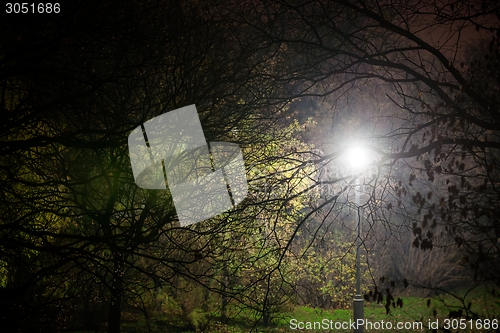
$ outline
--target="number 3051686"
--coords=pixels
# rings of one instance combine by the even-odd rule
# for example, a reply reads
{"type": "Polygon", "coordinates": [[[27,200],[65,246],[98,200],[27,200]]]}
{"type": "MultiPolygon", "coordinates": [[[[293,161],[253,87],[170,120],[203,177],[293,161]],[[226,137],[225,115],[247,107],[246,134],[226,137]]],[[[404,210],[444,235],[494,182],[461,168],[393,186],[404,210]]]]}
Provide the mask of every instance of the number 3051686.
{"type": "Polygon", "coordinates": [[[481,319],[474,320],[470,319],[471,320],[461,319],[444,319],[444,329],[459,329],[466,330],[464,329],[475,330],[479,330],[483,329],[488,330],[495,330],[499,328],[499,323],[498,319],[485,319],[481,320],[481,319]]]}
{"type": "Polygon", "coordinates": [[[57,13],[61,12],[60,3],[6,3],[6,14],[10,14],[31,13],[36,14],[36,13],[40,14],[47,13],[45,14],[57,13]]]}

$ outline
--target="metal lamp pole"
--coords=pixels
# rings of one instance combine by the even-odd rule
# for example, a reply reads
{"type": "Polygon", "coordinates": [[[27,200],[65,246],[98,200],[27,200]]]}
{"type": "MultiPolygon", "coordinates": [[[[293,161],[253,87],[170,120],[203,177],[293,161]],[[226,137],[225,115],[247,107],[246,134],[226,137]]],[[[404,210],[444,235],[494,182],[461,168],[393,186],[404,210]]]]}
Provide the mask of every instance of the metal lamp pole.
{"type": "Polygon", "coordinates": [[[356,189],[355,193],[356,209],[356,228],[357,232],[356,245],[356,285],[356,292],[354,296],[353,304],[354,320],[356,324],[355,326],[354,333],[363,333],[363,325],[358,325],[364,318],[364,302],[363,298],[361,294],[360,271],[360,253],[361,241],[360,230],[361,226],[360,222],[361,218],[359,211],[360,199],[360,183],[359,176],[356,180],[356,189]]]}

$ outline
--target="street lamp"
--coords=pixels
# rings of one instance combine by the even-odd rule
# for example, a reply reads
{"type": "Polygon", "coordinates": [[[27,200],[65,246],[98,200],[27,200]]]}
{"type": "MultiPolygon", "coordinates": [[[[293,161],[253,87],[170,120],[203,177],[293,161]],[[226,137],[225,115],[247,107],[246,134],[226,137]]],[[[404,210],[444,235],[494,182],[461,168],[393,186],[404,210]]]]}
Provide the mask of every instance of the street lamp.
{"type": "MultiPolygon", "coordinates": [[[[364,320],[364,302],[361,294],[360,279],[361,281],[360,272],[360,258],[361,236],[360,234],[361,230],[361,216],[359,212],[360,200],[360,180],[358,176],[356,176],[355,196],[356,210],[356,235],[357,233],[356,242],[356,289],[353,302],[354,322],[356,323],[354,331],[356,333],[363,333],[363,326],[357,324],[364,320]]],[[[352,168],[353,174],[359,173],[367,165],[369,157],[367,150],[360,147],[352,147],[348,152],[349,163],[352,168]]]]}

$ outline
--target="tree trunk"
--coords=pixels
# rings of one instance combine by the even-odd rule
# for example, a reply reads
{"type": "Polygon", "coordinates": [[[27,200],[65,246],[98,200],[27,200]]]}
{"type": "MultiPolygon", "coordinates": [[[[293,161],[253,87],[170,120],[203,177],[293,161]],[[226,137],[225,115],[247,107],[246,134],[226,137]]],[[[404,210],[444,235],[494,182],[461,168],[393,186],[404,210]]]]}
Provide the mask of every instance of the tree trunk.
{"type": "Polygon", "coordinates": [[[268,306],[268,302],[266,301],[264,302],[263,313],[263,321],[264,327],[268,327],[270,323],[270,312],[268,306]]]}
{"type": "Polygon", "coordinates": [[[229,302],[229,297],[228,299],[227,293],[229,281],[229,274],[226,261],[224,261],[223,264],[223,283],[222,288],[223,290],[222,294],[221,315],[221,322],[225,324],[226,322],[227,324],[227,306],[229,302]]]}
{"type": "Polygon", "coordinates": [[[109,314],[108,329],[108,333],[120,333],[121,313],[121,290],[117,289],[113,289],[110,302],[109,314]]]}
{"type": "Polygon", "coordinates": [[[109,313],[108,326],[108,333],[120,333],[121,316],[122,290],[122,286],[123,266],[121,260],[120,262],[119,256],[115,256],[116,260],[115,259],[114,270],[115,273],[113,277],[111,294],[110,301],[109,313]]]}
{"type": "Polygon", "coordinates": [[[225,324],[226,322],[227,324],[227,312],[228,298],[224,293],[222,296],[221,317],[221,322],[225,324]]]}
{"type": "Polygon", "coordinates": [[[203,309],[205,313],[208,313],[210,310],[209,306],[210,294],[210,290],[207,285],[207,288],[204,288],[204,296],[203,309]]]}

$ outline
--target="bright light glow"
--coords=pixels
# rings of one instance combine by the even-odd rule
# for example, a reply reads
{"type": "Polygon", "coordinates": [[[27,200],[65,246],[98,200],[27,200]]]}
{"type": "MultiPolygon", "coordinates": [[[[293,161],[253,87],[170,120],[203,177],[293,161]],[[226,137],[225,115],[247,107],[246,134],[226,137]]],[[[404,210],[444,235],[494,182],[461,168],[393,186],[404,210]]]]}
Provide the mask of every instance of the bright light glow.
{"type": "Polygon", "coordinates": [[[349,149],[347,155],[348,161],[350,165],[353,169],[358,171],[365,167],[369,162],[369,153],[367,149],[363,147],[356,146],[349,149]]]}

